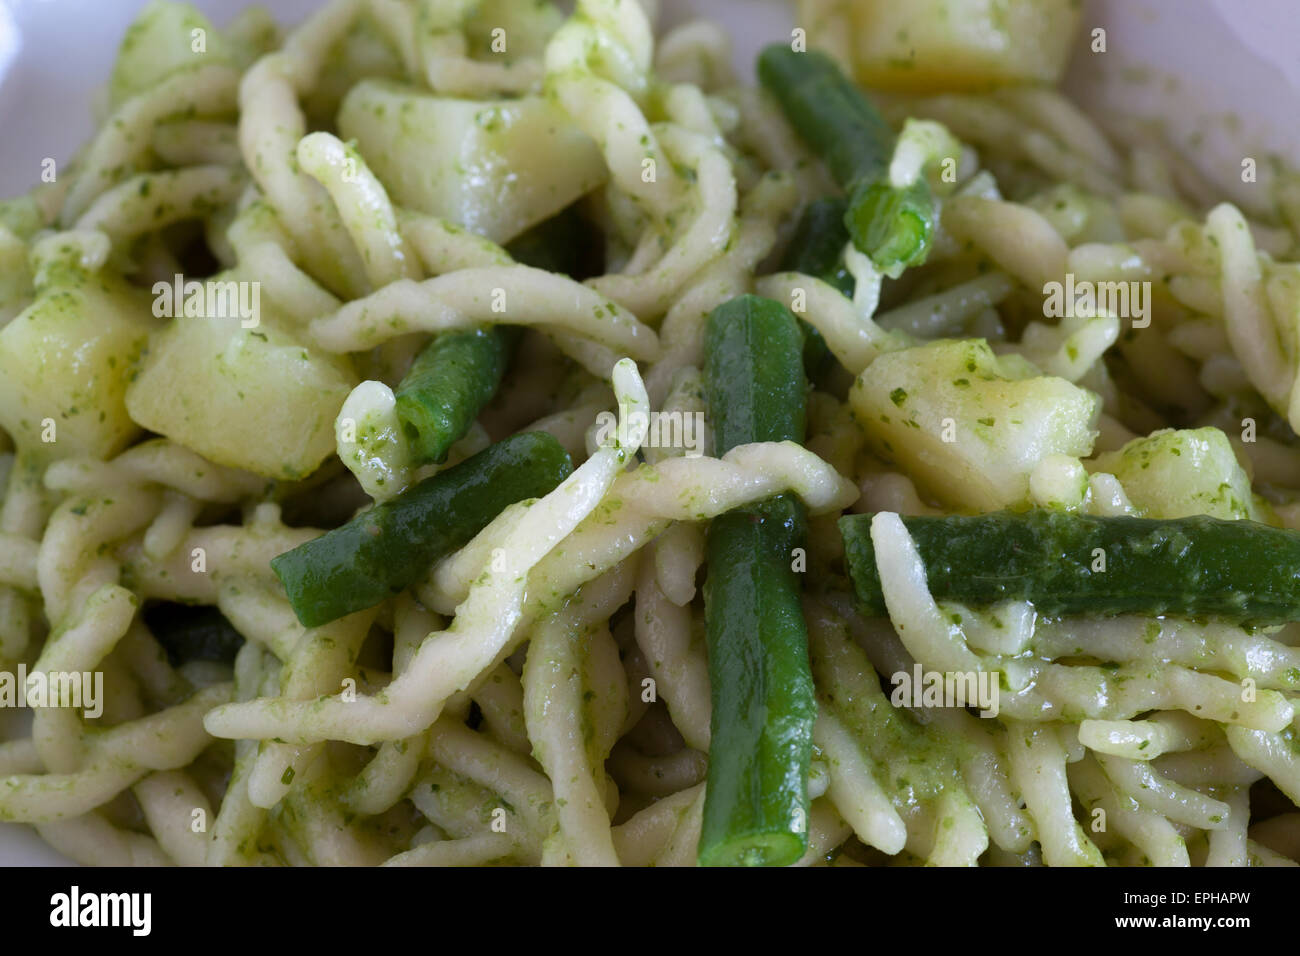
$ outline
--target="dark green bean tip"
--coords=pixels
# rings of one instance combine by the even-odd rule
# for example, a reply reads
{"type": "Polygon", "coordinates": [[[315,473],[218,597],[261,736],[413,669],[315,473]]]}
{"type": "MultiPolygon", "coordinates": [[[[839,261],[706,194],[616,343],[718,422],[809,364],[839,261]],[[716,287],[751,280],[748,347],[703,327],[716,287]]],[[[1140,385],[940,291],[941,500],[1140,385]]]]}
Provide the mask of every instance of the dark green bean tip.
{"type": "Polygon", "coordinates": [[[301,624],[316,627],[381,602],[419,580],[433,562],[462,547],[509,504],[547,494],[573,472],[568,454],[555,438],[544,432],[527,432],[512,436],[421,482],[392,499],[363,512],[345,524],[271,560],[271,566],[280,581],[301,624]]]}

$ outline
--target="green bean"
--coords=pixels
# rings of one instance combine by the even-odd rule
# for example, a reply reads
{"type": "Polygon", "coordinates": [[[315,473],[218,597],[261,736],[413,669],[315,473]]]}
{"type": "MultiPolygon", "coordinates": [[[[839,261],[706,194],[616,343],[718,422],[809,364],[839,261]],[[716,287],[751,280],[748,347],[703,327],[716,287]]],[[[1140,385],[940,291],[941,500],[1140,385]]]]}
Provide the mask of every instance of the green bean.
{"type": "Polygon", "coordinates": [[[758,58],[758,75],[764,87],[774,96],[786,117],[803,140],[820,157],[848,197],[844,223],[855,247],[870,258],[879,271],[895,277],[907,267],[925,262],[932,240],[936,213],[930,189],[923,179],[903,189],[890,185],[888,171],[895,140],[893,131],[874,107],[831,59],[816,51],[796,52],[785,44],[766,46],[758,58]]]}
{"type": "Polygon", "coordinates": [[[850,194],[857,186],[886,178],[896,138],[891,127],[831,58],[817,51],[796,52],[788,44],[771,44],[760,52],[756,68],[761,84],[777,101],[790,124],[811,149],[823,160],[835,181],[850,194]]]}
{"type": "MultiPolygon", "coordinates": [[[[438,335],[424,348],[396,390],[397,412],[416,464],[444,461],[450,446],[463,437],[499,387],[520,334],[518,328],[495,326],[476,329],[451,331],[438,335]]],[[[519,263],[584,279],[601,271],[600,236],[572,205],[520,235],[506,249],[519,263]]]]}
{"type": "MultiPolygon", "coordinates": [[[[843,199],[828,198],[814,201],[805,208],[780,264],[780,271],[794,271],[821,279],[851,298],[856,283],[843,263],[843,251],[850,239],[844,220],[847,204],[843,199]]],[[[805,320],[798,319],[804,338],[803,354],[805,370],[810,378],[818,379],[832,359],[829,348],[820,332],[805,320]]]]}
{"type": "Polygon", "coordinates": [[[738,445],[761,441],[803,440],[806,415],[806,385],[799,358],[803,347],[799,329],[790,313],[778,302],[747,294],[727,301],[711,312],[706,329],[706,381],[709,421],[715,443],[715,453],[720,455],[738,445]]]}
{"type": "MultiPolygon", "coordinates": [[[[951,600],[978,607],[1009,600],[1029,600],[1046,616],[1142,614],[1213,618],[1246,625],[1268,625],[1300,620],[1300,533],[1245,520],[1224,520],[1203,515],[1161,520],[1121,516],[1091,516],[1037,508],[1023,513],[1000,512],[975,516],[903,517],[926,570],[929,588],[936,600],[951,600]]],[[[872,515],[858,514],[840,519],[848,567],[865,614],[884,615],[886,611],[870,528],[872,515]]]]}
{"type": "Polygon", "coordinates": [[[485,327],[444,332],[435,337],[420,353],[396,390],[396,410],[415,463],[442,462],[453,444],[464,436],[499,387],[519,332],[507,327],[485,327]]]}
{"type": "MultiPolygon", "coordinates": [[[[808,808],[807,780],[816,707],[797,577],[791,559],[804,540],[804,517],[797,499],[780,496],[715,517],[707,531],[705,613],[712,695],[711,750],[699,851],[701,865],[789,865],[806,853],[808,808]]],[[[743,295],[716,308],[706,328],[706,389],[717,454],[751,441],[802,441],[806,424],[801,334],[790,313],[777,302],[743,295]]]]}
{"type": "Polygon", "coordinates": [[[342,526],[274,558],[270,564],[284,586],[297,617],[306,626],[315,627],[376,604],[416,582],[436,560],[462,547],[510,503],[547,494],[573,471],[567,453],[552,436],[538,431],[514,435],[411,487],[393,499],[361,513],[342,526]]]}
{"type": "Polygon", "coordinates": [[[855,281],[843,263],[843,252],[850,238],[844,219],[847,209],[847,202],[839,198],[824,198],[812,202],[805,208],[782,258],[780,270],[800,272],[823,280],[847,296],[852,297],[855,281]]]}

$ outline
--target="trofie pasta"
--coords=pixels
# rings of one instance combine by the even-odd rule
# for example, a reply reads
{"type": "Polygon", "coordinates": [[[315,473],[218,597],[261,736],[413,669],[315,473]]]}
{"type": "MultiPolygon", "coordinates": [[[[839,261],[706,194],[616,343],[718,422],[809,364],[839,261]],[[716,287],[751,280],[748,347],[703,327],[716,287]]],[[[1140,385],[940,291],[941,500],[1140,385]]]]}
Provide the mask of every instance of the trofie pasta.
{"type": "Polygon", "coordinates": [[[1300,178],[1262,168],[1253,207],[1223,203],[1186,161],[1142,129],[1104,129],[1054,89],[1079,18],[1070,0],[1015,0],[996,24],[987,5],[949,1],[950,32],[925,3],[807,0],[757,60],[757,86],[736,79],[722,28],[695,20],[656,35],[656,0],[578,0],[571,12],[536,0],[330,0],[284,32],[256,6],[219,28],[184,2],[149,0],[121,43],[96,135],[57,176],[0,209],[0,706],[31,711],[18,736],[0,741],[0,821],[26,823],[70,859],[104,865],[1295,865],[1300,862],[1300,178]],[[1008,34],[998,51],[977,44],[985,28],[1008,34]]]}

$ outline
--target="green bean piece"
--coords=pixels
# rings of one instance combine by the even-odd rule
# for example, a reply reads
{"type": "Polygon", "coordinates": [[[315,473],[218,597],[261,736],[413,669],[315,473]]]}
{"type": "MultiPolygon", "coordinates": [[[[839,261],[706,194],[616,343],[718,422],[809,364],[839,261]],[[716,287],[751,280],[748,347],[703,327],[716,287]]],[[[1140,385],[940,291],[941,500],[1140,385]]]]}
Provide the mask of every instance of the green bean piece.
{"type": "Polygon", "coordinates": [[[422,350],[396,390],[396,412],[416,464],[444,461],[451,446],[466,434],[484,407],[495,394],[504,375],[512,349],[518,337],[518,330],[510,327],[484,327],[440,333],[422,350]]]}
{"type": "MultiPolygon", "coordinates": [[[[806,853],[808,808],[807,780],[816,707],[798,579],[792,557],[806,537],[803,511],[797,499],[783,495],[728,512],[711,521],[706,544],[708,574],[704,590],[709,665],[712,687],[711,751],[698,859],[701,865],[789,865],[806,853]]],[[[801,356],[802,337],[792,315],[778,303],[751,295],[726,302],[711,313],[706,330],[706,391],[717,454],[754,441],[803,441],[805,427],[805,386],[801,356]]]]}
{"type": "Polygon", "coordinates": [[[766,46],[758,58],[758,75],[763,86],[772,94],[798,135],[820,157],[848,197],[844,223],[855,247],[870,258],[879,271],[896,278],[905,268],[925,262],[932,241],[936,209],[928,184],[922,179],[902,189],[890,185],[888,172],[895,141],[892,128],[832,59],[816,51],[796,52],[786,44],[766,46]]]}
{"type": "MultiPolygon", "coordinates": [[[[1046,616],[1143,614],[1211,618],[1242,625],[1270,625],[1300,620],[1300,533],[1245,520],[1225,520],[1202,515],[1172,519],[1086,515],[1036,508],[1023,513],[1001,512],[974,516],[902,517],[925,567],[930,591],[937,600],[954,600],[977,608],[1009,600],[1028,600],[1046,616]]],[[[839,522],[850,574],[865,614],[884,616],[886,609],[870,531],[871,514],[845,515],[839,522]]]]}
{"type": "Polygon", "coordinates": [[[271,560],[271,566],[283,584],[299,621],[312,628],[374,605],[416,582],[436,560],[462,547],[509,504],[549,493],[573,471],[569,456],[553,437],[543,432],[525,432],[503,440],[362,513],[345,524],[271,560]]]}

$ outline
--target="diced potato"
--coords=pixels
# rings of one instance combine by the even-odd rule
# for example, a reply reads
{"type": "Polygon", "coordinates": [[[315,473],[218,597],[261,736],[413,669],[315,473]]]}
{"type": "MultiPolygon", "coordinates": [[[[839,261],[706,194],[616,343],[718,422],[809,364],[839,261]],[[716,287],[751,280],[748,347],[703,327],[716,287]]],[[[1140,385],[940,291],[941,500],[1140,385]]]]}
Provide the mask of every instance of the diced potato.
{"type": "Polygon", "coordinates": [[[855,66],[859,79],[870,87],[917,92],[977,88],[1020,82],[1059,83],[1080,18],[1079,0],[848,0],[854,35],[855,66]]]}
{"type": "Polygon", "coordinates": [[[1227,519],[1258,518],[1253,510],[1250,480],[1240,465],[1226,436],[1217,428],[1207,427],[1193,430],[1167,429],[1130,441],[1120,450],[1101,454],[1091,465],[1093,471],[1112,473],[1119,479],[1132,503],[1143,516],[1154,518],[1175,518],[1201,514],[1227,519]]]}
{"type": "Polygon", "coordinates": [[[151,87],[175,70],[205,64],[229,61],[224,39],[203,14],[190,4],[171,0],[152,0],[133,21],[123,38],[109,83],[110,104],[114,106],[151,87]]]}
{"type": "Polygon", "coordinates": [[[501,244],[554,214],[607,180],[607,171],[597,145],[545,99],[537,97],[488,102],[438,97],[385,81],[365,81],[356,85],[344,100],[337,120],[342,137],[356,140],[359,152],[398,204],[451,220],[501,244]]]}
{"type": "Polygon", "coordinates": [[[106,459],[125,447],[140,431],[127,414],[124,399],[129,377],[154,325],[148,297],[117,280],[59,268],[36,300],[0,331],[0,422],[19,444],[54,459],[82,455],[106,459]]]}
{"type": "Polygon", "coordinates": [[[1040,375],[1019,356],[996,357],[984,340],[945,340],[881,355],[859,376],[849,394],[853,413],[877,453],[901,467],[913,480],[945,504],[958,509],[985,511],[1025,504],[1029,501],[1029,475],[1040,460],[1054,453],[1079,457],[1089,454],[1096,436],[1094,425],[1101,406],[1099,397],[1058,377],[1040,375]]]}
{"type": "Polygon", "coordinates": [[[296,479],[312,473],[334,449],[334,418],[357,379],[345,359],[306,348],[271,323],[243,329],[238,318],[181,317],[154,336],[138,377],[128,390],[125,402],[132,418],[145,427],[190,448],[219,464],[242,468],[270,478],[296,479]]]}

